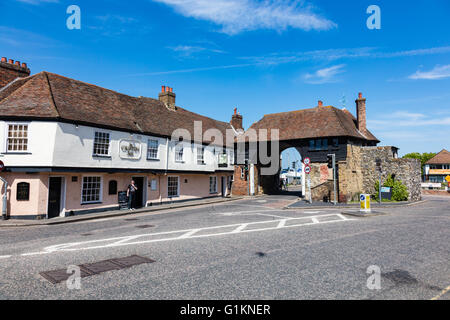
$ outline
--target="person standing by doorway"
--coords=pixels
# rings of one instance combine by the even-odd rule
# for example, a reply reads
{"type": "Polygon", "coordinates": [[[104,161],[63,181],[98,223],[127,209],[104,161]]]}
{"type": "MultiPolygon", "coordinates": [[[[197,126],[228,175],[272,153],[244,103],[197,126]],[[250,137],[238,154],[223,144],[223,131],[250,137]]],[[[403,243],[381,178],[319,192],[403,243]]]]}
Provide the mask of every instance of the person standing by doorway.
{"type": "Polygon", "coordinates": [[[129,185],[127,189],[128,205],[128,209],[130,210],[134,210],[134,201],[135,203],[136,192],[138,189],[136,185],[134,180],[132,180],[130,185],[129,185]]]}

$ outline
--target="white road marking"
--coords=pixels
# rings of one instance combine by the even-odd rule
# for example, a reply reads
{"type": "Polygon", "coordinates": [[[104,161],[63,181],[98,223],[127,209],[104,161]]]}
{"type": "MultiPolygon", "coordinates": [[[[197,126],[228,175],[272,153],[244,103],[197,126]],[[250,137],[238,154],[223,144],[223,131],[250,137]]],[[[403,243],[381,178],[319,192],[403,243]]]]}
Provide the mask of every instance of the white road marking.
{"type": "MultiPolygon", "coordinates": [[[[219,215],[229,216],[240,215],[246,215],[257,214],[261,212],[260,208],[259,210],[249,211],[242,211],[224,212],[215,212],[212,214],[219,215]]],[[[272,211],[274,210],[269,210],[272,211]]]]}
{"type": "Polygon", "coordinates": [[[257,213],[256,215],[267,216],[278,218],[284,219],[288,218],[288,217],[276,215],[270,214],[257,213]]]}
{"type": "Polygon", "coordinates": [[[3,255],[5,256],[0,256],[0,259],[7,259],[13,257],[10,255],[3,255]]]}
{"type": "Polygon", "coordinates": [[[231,232],[233,233],[238,233],[245,229],[248,225],[249,224],[243,224],[239,226],[236,228],[236,229],[231,232]]]}
{"type": "Polygon", "coordinates": [[[184,239],[188,238],[192,236],[196,233],[202,229],[194,229],[178,237],[177,239],[184,239]]]}
{"type": "Polygon", "coordinates": [[[273,220],[227,225],[181,230],[136,235],[86,241],[82,242],[67,243],[50,246],[43,249],[43,251],[31,253],[22,254],[22,256],[28,256],[44,254],[49,254],[59,252],[69,252],[85,250],[100,249],[131,245],[140,245],[149,243],[190,239],[210,237],[252,232],[257,232],[306,226],[350,221],[355,219],[350,219],[338,214],[327,214],[323,215],[294,218],[285,218],[277,220],[273,220]],[[255,226],[267,224],[273,225],[271,227],[247,228],[249,226],[255,226]],[[202,231],[213,231],[218,230],[216,232],[201,234],[202,231]],[[319,221],[320,217],[327,217],[327,221],[319,221]],[[285,224],[289,221],[289,225],[285,224]],[[145,240],[142,238],[150,238],[145,240]],[[336,218],[331,220],[329,218],[336,218]]]}
{"type": "Polygon", "coordinates": [[[288,219],[283,219],[285,220],[281,220],[278,225],[277,227],[278,229],[281,228],[285,227],[287,220],[288,219]]]}

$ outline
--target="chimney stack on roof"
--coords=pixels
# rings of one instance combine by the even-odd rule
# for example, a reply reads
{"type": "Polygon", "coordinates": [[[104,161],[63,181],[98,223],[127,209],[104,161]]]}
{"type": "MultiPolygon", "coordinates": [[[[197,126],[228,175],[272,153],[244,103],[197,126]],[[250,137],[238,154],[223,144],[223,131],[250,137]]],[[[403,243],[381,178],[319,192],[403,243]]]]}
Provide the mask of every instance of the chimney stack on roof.
{"type": "Polygon", "coordinates": [[[230,123],[236,131],[240,130],[244,130],[243,127],[243,119],[242,115],[241,115],[237,112],[237,108],[234,109],[234,114],[232,115],[232,119],[230,122],[230,123]]]}
{"type": "Polygon", "coordinates": [[[318,103],[318,107],[323,107],[323,101],[319,100],[318,103]]]}
{"type": "Polygon", "coordinates": [[[2,57],[0,61],[0,89],[8,84],[18,78],[28,77],[30,75],[30,71],[25,63],[20,64],[20,61],[15,61],[12,59],[7,59],[6,57],[2,57]]]}
{"type": "Polygon", "coordinates": [[[358,94],[358,99],[356,100],[357,122],[357,128],[364,136],[367,132],[366,121],[366,100],[367,99],[363,98],[362,92],[358,94]]]}
{"type": "Polygon", "coordinates": [[[159,100],[165,104],[167,108],[171,109],[172,110],[176,110],[175,104],[176,98],[175,92],[174,94],[173,92],[173,88],[166,86],[162,86],[162,90],[159,94],[159,100]]]}

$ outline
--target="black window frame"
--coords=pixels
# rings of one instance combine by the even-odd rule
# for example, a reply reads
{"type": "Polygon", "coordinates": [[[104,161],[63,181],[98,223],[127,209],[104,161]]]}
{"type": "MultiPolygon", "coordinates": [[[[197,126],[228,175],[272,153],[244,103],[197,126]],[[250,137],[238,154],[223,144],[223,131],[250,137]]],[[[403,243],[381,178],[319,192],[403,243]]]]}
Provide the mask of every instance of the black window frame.
{"type": "Polygon", "coordinates": [[[118,185],[117,180],[110,180],[108,184],[108,195],[116,195],[118,192],[118,185]],[[112,191],[116,190],[115,191],[115,192],[112,191]]]}
{"type": "Polygon", "coordinates": [[[30,199],[30,183],[26,182],[21,182],[17,184],[16,191],[16,200],[19,201],[29,201],[30,199]],[[25,196],[22,197],[23,191],[21,193],[20,187],[22,187],[25,186],[25,196]]]}

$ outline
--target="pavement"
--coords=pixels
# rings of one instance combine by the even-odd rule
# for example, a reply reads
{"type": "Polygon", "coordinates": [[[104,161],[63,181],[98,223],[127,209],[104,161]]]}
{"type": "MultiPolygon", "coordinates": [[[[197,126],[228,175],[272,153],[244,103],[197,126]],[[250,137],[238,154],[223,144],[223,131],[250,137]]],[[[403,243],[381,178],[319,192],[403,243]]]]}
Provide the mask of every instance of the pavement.
{"type": "Polygon", "coordinates": [[[0,220],[0,227],[23,227],[28,226],[51,225],[79,222],[88,220],[103,219],[107,218],[125,216],[140,213],[155,213],[169,209],[183,208],[203,205],[207,205],[238,200],[244,197],[231,197],[225,198],[219,197],[221,198],[212,198],[172,203],[152,206],[138,209],[132,211],[128,210],[113,210],[95,213],[85,214],[66,217],[59,217],[51,219],[33,220],[22,220],[18,219],[0,220]]]}
{"type": "Polygon", "coordinates": [[[314,208],[282,209],[297,198],[284,195],[258,197],[192,207],[163,210],[158,215],[141,212],[128,216],[119,216],[62,224],[0,229],[1,244],[0,249],[0,299],[14,299],[154,299],[159,300],[174,299],[189,300],[214,299],[225,300],[282,299],[286,300],[349,299],[364,300],[369,299],[450,300],[450,280],[450,198],[426,197],[427,201],[413,206],[391,206],[388,214],[364,218],[343,215],[341,208],[314,208]],[[138,255],[155,261],[120,270],[112,270],[81,278],[79,288],[73,288],[66,281],[54,285],[39,274],[44,271],[65,270],[69,267],[138,255]]]}

